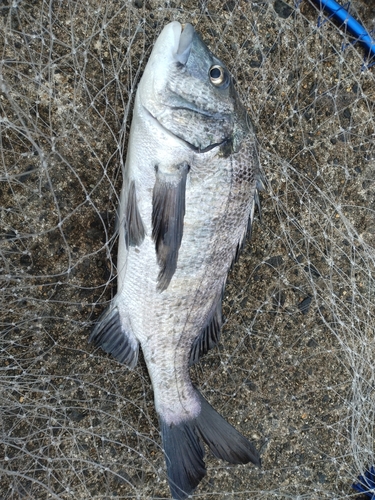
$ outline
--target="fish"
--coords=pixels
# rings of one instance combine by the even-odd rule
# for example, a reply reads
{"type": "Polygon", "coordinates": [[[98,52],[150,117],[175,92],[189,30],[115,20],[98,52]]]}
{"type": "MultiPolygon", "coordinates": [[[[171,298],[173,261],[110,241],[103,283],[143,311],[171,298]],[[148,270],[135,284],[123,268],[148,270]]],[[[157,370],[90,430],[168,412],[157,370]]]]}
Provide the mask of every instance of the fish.
{"type": "Polygon", "coordinates": [[[135,368],[141,347],[153,387],[155,407],[159,422],[169,485],[173,499],[182,500],[192,493],[206,474],[204,442],[215,456],[230,463],[261,465],[260,455],[253,444],[216,412],[191,381],[189,368],[218,343],[223,322],[222,303],[227,275],[251,229],[256,206],[260,209],[259,192],[263,187],[254,127],[235,89],[232,76],[222,61],[214,56],[193,26],[173,21],[165,26],[155,43],[136,92],[118,213],[117,293],[93,327],[89,341],[129,367],[135,368]]]}

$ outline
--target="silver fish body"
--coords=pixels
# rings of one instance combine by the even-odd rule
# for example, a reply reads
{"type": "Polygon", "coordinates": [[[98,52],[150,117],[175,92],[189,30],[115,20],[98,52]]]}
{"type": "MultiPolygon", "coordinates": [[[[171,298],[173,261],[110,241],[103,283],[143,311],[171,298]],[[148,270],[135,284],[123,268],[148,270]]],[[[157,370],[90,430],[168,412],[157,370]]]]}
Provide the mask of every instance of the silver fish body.
{"type": "Polygon", "coordinates": [[[169,482],[173,498],[182,500],[191,493],[205,474],[203,439],[215,455],[232,463],[261,463],[254,446],[221,417],[200,394],[190,380],[189,367],[218,342],[222,320],[221,305],[227,274],[251,224],[261,185],[255,135],[250,121],[238,97],[227,69],[210,51],[190,24],[183,29],[178,22],[172,22],[165,27],[156,42],[136,94],[119,211],[118,291],[110,306],[101,317],[91,333],[90,341],[130,367],[135,367],[140,343],[152,382],[156,409],[160,422],[169,482]]]}

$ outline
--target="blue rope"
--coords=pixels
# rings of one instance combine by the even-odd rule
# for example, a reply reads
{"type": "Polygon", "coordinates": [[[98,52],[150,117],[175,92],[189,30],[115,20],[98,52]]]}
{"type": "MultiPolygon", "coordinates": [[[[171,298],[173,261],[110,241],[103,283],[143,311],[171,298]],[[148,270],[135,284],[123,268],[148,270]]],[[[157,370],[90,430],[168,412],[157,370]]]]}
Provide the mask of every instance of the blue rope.
{"type": "Polygon", "coordinates": [[[360,493],[364,493],[367,497],[373,500],[375,499],[375,470],[373,465],[369,470],[366,470],[364,474],[358,477],[359,482],[352,485],[352,488],[356,491],[360,493]]]}
{"type": "Polygon", "coordinates": [[[375,61],[375,41],[364,27],[350,15],[348,11],[334,0],[313,0],[320,8],[328,13],[333,20],[342,24],[345,24],[349,33],[355,37],[365,48],[367,54],[370,60],[374,59],[373,64],[375,61]]]}

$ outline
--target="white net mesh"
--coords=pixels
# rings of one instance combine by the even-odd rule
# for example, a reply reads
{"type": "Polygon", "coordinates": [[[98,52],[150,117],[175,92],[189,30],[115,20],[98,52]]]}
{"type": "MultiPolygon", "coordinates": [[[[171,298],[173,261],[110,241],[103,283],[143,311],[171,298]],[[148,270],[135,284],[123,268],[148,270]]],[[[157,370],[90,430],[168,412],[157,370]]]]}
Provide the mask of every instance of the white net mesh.
{"type": "MultiPolygon", "coordinates": [[[[262,451],[263,470],[248,466],[230,466],[207,454],[208,474],[197,489],[196,498],[224,499],[293,498],[326,499],[356,497],[351,483],[374,462],[375,242],[375,85],[374,68],[364,68],[364,50],[331,20],[318,24],[319,10],[306,0],[295,6],[293,1],[161,1],[157,0],[113,1],[36,0],[31,2],[13,1],[0,3],[1,40],[0,95],[1,302],[0,407],[1,414],[0,489],[2,499],[40,499],[169,498],[169,492],[150,382],[143,362],[132,372],[87,343],[90,325],[116,291],[116,243],[113,237],[115,214],[121,182],[121,164],[126,146],[135,90],[154,41],[168,20],[193,23],[214,52],[225,61],[237,80],[237,88],[256,125],[267,188],[262,197],[263,216],[229,278],[224,305],[226,320],[219,348],[212,350],[192,372],[192,377],[210,403],[262,451]]],[[[375,5],[357,0],[350,11],[370,29],[374,26],[375,5]]]]}

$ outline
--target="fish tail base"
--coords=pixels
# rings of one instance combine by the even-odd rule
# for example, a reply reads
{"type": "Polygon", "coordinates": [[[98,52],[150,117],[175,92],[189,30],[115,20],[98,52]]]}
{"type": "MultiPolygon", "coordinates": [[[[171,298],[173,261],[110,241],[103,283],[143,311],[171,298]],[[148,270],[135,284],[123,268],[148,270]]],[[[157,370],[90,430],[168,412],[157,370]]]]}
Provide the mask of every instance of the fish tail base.
{"type": "Polygon", "coordinates": [[[173,499],[178,500],[183,500],[192,494],[194,490],[206,474],[206,467],[203,459],[205,453],[202,441],[206,443],[215,456],[230,463],[237,464],[244,464],[251,462],[260,467],[261,465],[260,455],[253,445],[218,413],[211,406],[198,391],[196,391],[201,405],[201,411],[197,417],[175,423],[168,423],[160,416],[161,432],[167,468],[168,480],[173,499]]]}

